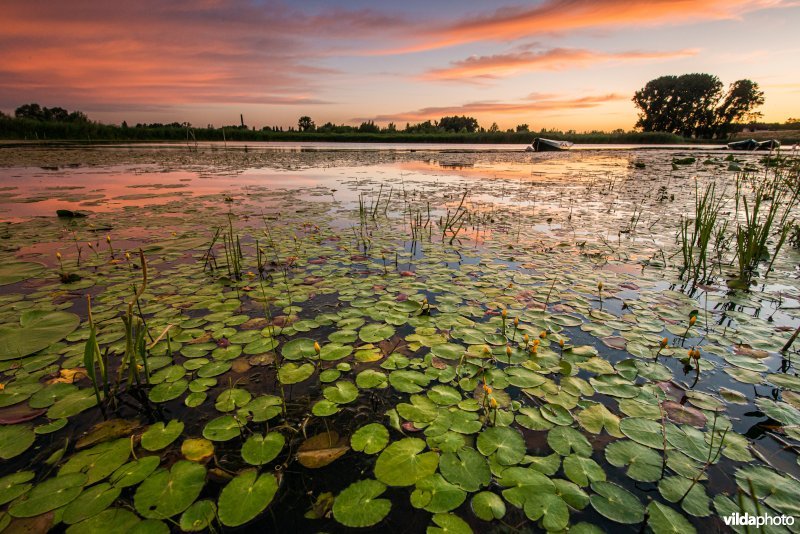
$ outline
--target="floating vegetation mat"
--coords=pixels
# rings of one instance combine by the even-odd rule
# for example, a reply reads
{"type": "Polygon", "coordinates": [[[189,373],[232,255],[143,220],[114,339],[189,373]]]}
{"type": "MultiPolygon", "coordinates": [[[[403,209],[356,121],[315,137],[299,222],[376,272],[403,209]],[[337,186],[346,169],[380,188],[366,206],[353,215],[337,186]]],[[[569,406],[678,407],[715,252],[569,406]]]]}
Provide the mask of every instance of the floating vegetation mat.
{"type": "MultiPolygon", "coordinates": [[[[310,166],[302,154],[281,154],[270,167],[268,154],[247,166],[247,154],[200,155],[175,149],[160,162],[96,162],[92,167],[25,168],[23,148],[12,166],[4,168],[0,200],[0,496],[0,530],[77,532],[316,531],[467,532],[692,532],[748,529],[723,522],[733,514],[800,516],[800,385],[792,336],[800,323],[794,225],[797,160],[756,155],[684,154],[665,150],[524,155],[430,153],[387,162],[384,155],[336,153],[328,167],[321,151],[310,166]],[[759,249],[757,231],[772,203],[781,203],[759,249]]],[[[59,152],[36,151],[37,160],[58,160],[59,152]]],[[[797,525],[763,527],[768,532],[796,531],[797,525]]]]}

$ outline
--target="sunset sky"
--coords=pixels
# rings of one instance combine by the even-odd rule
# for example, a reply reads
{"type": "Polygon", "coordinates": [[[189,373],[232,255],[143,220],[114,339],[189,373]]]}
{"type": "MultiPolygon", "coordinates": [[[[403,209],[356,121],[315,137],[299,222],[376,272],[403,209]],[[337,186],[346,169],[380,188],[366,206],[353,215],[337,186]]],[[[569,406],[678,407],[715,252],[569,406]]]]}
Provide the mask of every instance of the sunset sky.
{"type": "Polygon", "coordinates": [[[383,125],[393,120],[398,126],[454,114],[475,116],[485,128],[495,121],[504,129],[526,122],[537,130],[543,127],[578,130],[632,128],[636,118],[632,93],[659,75],[701,72],[716,74],[726,85],[742,77],[757,81],[765,93],[764,121],[784,121],[790,117],[800,118],[800,4],[797,0],[551,0],[516,2],[457,0],[352,1],[310,0],[294,3],[265,0],[136,0],[125,2],[82,0],[3,0],[0,24],[0,109],[8,113],[28,101],[85,111],[91,119],[116,123],[189,121],[198,126],[236,124],[242,112],[248,126],[295,125],[299,116],[308,114],[317,122],[356,123],[371,119],[383,125]]]}

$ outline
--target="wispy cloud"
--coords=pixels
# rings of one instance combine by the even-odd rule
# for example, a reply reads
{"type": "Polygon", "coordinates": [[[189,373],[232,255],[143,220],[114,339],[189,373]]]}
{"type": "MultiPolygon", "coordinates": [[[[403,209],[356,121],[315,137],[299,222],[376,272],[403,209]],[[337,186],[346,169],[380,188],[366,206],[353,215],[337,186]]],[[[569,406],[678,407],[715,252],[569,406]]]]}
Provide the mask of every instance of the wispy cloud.
{"type": "Polygon", "coordinates": [[[551,71],[591,66],[603,63],[623,63],[646,60],[650,61],[681,58],[697,55],[698,49],[688,49],[673,51],[630,51],[609,53],[577,48],[552,48],[543,50],[535,50],[525,49],[509,53],[486,56],[473,56],[463,60],[452,62],[450,67],[430,70],[422,75],[422,79],[444,81],[462,81],[473,82],[477,79],[492,79],[516,74],[522,72],[551,71]]]}
{"type": "Polygon", "coordinates": [[[443,116],[458,115],[522,115],[535,112],[543,112],[563,110],[593,108],[606,103],[623,100],[628,100],[630,96],[611,93],[602,95],[595,95],[573,98],[560,98],[555,95],[543,94],[532,94],[525,98],[514,101],[478,101],[452,106],[427,107],[416,110],[361,118],[354,118],[353,121],[373,120],[377,122],[420,121],[431,119],[438,119],[443,116]]]}
{"type": "Polygon", "coordinates": [[[711,20],[735,19],[750,11],[794,5],[794,0],[556,0],[547,0],[532,7],[505,7],[489,13],[481,13],[447,24],[429,23],[412,33],[414,37],[409,44],[378,50],[376,54],[395,54],[416,52],[482,41],[504,42],[544,35],[552,35],[577,30],[631,26],[639,27],[686,22],[696,23],[711,20]]]}

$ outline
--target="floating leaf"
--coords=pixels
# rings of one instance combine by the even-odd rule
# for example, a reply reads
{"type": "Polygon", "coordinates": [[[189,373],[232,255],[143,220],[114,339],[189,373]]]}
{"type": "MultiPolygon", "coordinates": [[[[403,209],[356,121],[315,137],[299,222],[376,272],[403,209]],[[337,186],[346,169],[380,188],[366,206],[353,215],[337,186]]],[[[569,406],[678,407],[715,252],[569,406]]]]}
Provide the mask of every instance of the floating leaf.
{"type": "Polygon", "coordinates": [[[123,488],[136,485],[144,480],[159,466],[160,462],[159,456],[145,456],[127,463],[118,468],[109,478],[109,482],[114,486],[119,488],[123,488]]]}
{"type": "Polygon", "coordinates": [[[63,511],[62,520],[67,524],[73,524],[84,520],[98,514],[110,506],[119,496],[121,492],[121,488],[113,486],[107,483],[100,483],[85,490],[74,500],[67,505],[63,511]]]}
{"type": "Polygon", "coordinates": [[[685,517],[668,506],[656,501],[651,501],[647,508],[648,521],[648,525],[655,534],[691,534],[696,533],[696,529],[691,524],[685,517]]]}
{"type": "Polygon", "coordinates": [[[213,441],[228,441],[236,437],[240,436],[242,432],[240,423],[237,418],[231,415],[224,415],[208,421],[203,430],[203,436],[207,439],[213,441]]]}
{"type": "Polygon", "coordinates": [[[487,491],[481,491],[473,496],[471,502],[471,506],[474,514],[480,519],[484,521],[491,521],[495,519],[501,519],[505,516],[506,508],[504,501],[497,494],[487,491]]]}
{"type": "Polygon", "coordinates": [[[589,457],[592,452],[592,447],[586,437],[572,427],[561,426],[550,430],[547,436],[547,442],[554,451],[563,456],[568,456],[573,451],[580,456],[589,457]]]}
{"type": "Polygon", "coordinates": [[[415,489],[412,493],[410,499],[412,506],[434,513],[439,513],[451,511],[461,505],[466,498],[466,492],[457,486],[447,481],[437,472],[418,481],[415,489]]]}
{"type": "Polygon", "coordinates": [[[603,481],[607,478],[605,473],[600,465],[590,458],[575,454],[571,454],[563,459],[563,465],[564,472],[570,480],[579,486],[583,487],[587,486],[592,482],[603,481]]]}
{"type": "Polygon", "coordinates": [[[281,366],[278,371],[278,379],[282,384],[289,385],[302,382],[308,379],[312,375],[314,374],[315,368],[312,363],[297,364],[290,362],[281,366]]]}
{"type": "Polygon", "coordinates": [[[479,490],[480,488],[488,485],[491,479],[491,474],[489,466],[484,456],[471,448],[463,447],[455,453],[445,453],[440,457],[439,468],[442,474],[446,480],[454,484],[467,491],[473,492],[479,490]]]}
{"type": "Polygon", "coordinates": [[[393,326],[383,323],[374,323],[363,326],[359,331],[359,338],[366,343],[377,343],[392,337],[395,333],[395,329],[393,326]]]}
{"type": "Polygon", "coordinates": [[[377,479],[389,486],[411,486],[421,479],[434,473],[438,465],[439,457],[435,452],[421,452],[426,448],[426,444],[423,440],[416,438],[405,438],[390,444],[380,455],[375,465],[375,474],[377,479]]]}
{"type": "Polygon", "coordinates": [[[367,454],[376,454],[384,449],[389,441],[389,432],[381,423],[370,423],[358,429],[351,437],[350,444],[354,451],[362,451],[367,454]]]}
{"type": "Polygon", "coordinates": [[[80,322],[79,317],[72,313],[60,311],[26,310],[21,314],[18,325],[0,325],[0,361],[21,358],[37,352],[62,339],[76,329],[80,322]]]}
{"type": "Polygon", "coordinates": [[[130,439],[123,438],[114,441],[101,443],[90,449],[80,451],[69,459],[61,468],[59,472],[60,476],[72,473],[80,472],[88,474],[87,484],[91,485],[107,477],[128,461],[131,449],[130,439]]]}
{"type": "Polygon", "coordinates": [[[353,483],[342,491],[335,499],[333,506],[333,514],[335,519],[344,526],[355,528],[367,527],[377,524],[387,516],[391,508],[391,500],[376,498],[385,492],[386,486],[382,483],[375,480],[362,480],[353,483]]]}
{"type": "Polygon", "coordinates": [[[170,420],[166,425],[162,422],[158,422],[150,426],[142,435],[141,440],[141,444],[143,448],[149,451],[155,451],[163,449],[173,442],[182,432],[184,428],[184,423],[177,420],[170,420]]]}
{"type": "Polygon", "coordinates": [[[612,413],[603,404],[595,404],[580,412],[576,417],[580,425],[586,430],[594,434],[599,434],[604,428],[608,434],[615,437],[623,437],[619,427],[620,418],[612,413]]]}
{"type": "Polygon", "coordinates": [[[15,457],[26,451],[35,441],[36,435],[31,426],[20,424],[13,425],[0,425],[0,459],[7,460],[15,457]]]}
{"type": "Polygon", "coordinates": [[[187,532],[196,532],[205,531],[217,517],[217,508],[215,503],[210,500],[204,499],[194,502],[181,516],[179,524],[182,531],[187,532]]]}
{"type": "Polygon", "coordinates": [[[624,418],[620,422],[620,430],[626,436],[636,442],[651,448],[663,450],[663,429],[661,423],[656,421],[639,417],[624,418]]]}
{"type": "Polygon", "coordinates": [[[258,471],[254,469],[249,469],[244,471],[231,480],[223,489],[218,500],[218,516],[222,524],[231,527],[240,526],[252,520],[265,510],[272,501],[278,489],[277,479],[270,473],[266,473],[259,476],[258,471]]]}
{"type": "Polygon", "coordinates": [[[627,475],[634,480],[642,482],[655,482],[661,478],[663,460],[661,454],[650,448],[630,440],[620,440],[607,445],[605,455],[608,462],[616,467],[623,467],[628,466],[627,475]]]}
{"type": "Polygon", "coordinates": [[[320,468],[328,465],[346,453],[349,449],[346,438],[340,438],[337,432],[333,431],[318,434],[307,439],[299,446],[297,453],[297,458],[300,464],[308,468],[320,468]]]}
{"type": "Polygon", "coordinates": [[[630,492],[613,483],[602,481],[598,481],[591,485],[592,489],[595,493],[591,495],[590,500],[592,506],[598,513],[611,520],[619,523],[628,524],[635,524],[643,521],[645,509],[637,497],[630,492]]]}
{"type": "Polygon", "coordinates": [[[213,456],[214,452],[214,446],[211,441],[203,438],[191,438],[186,440],[182,443],[181,452],[188,461],[200,462],[213,456]]]}
{"type": "Polygon", "coordinates": [[[473,531],[465,521],[456,515],[447,513],[440,513],[434,515],[432,519],[436,527],[429,526],[426,531],[427,534],[472,534],[473,531]]]}
{"type": "Polygon", "coordinates": [[[88,477],[83,473],[70,473],[48,479],[34,487],[31,491],[18,500],[12,503],[8,509],[8,513],[14,517],[34,517],[68,504],[80,495],[84,486],[88,481],[88,477]]]}
{"type": "Polygon", "coordinates": [[[324,387],[323,394],[329,401],[339,404],[346,404],[354,401],[359,395],[358,389],[354,383],[344,380],[336,382],[333,386],[324,387]]]}
{"type": "Polygon", "coordinates": [[[277,457],[285,445],[285,439],[283,435],[278,432],[274,431],[266,434],[267,435],[255,434],[251,435],[244,443],[241,450],[242,457],[247,464],[258,466],[268,463],[277,457]]]}
{"type": "Polygon", "coordinates": [[[38,276],[38,275],[45,271],[45,267],[42,263],[15,261],[4,261],[0,266],[0,286],[14,283],[38,276]]]}
{"type": "Polygon", "coordinates": [[[501,465],[513,465],[518,463],[524,458],[526,450],[524,439],[518,431],[509,427],[492,427],[485,430],[478,436],[477,443],[477,449],[485,456],[493,455],[493,459],[501,465]]]}
{"type": "Polygon", "coordinates": [[[148,478],[138,487],[134,497],[135,508],[139,514],[147,518],[168,518],[184,511],[196,500],[205,484],[206,471],[204,467],[196,463],[184,460],[180,460],[174,464],[170,470],[161,470],[156,472],[148,478]]]}
{"type": "Polygon", "coordinates": [[[30,482],[35,476],[33,472],[29,471],[20,471],[22,472],[13,473],[4,477],[0,478],[0,505],[7,503],[28,492],[33,486],[30,482]]]}

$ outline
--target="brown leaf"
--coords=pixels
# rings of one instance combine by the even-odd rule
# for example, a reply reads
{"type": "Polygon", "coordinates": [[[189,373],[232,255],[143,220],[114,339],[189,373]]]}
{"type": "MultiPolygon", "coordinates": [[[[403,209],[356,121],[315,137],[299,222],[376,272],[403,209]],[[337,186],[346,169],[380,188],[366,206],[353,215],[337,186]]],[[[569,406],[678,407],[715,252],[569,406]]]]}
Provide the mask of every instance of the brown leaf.
{"type": "Polygon", "coordinates": [[[675,423],[682,424],[689,424],[696,427],[701,428],[706,424],[707,420],[706,416],[698,409],[669,400],[661,402],[668,419],[675,423]]]}
{"type": "Polygon", "coordinates": [[[130,420],[120,419],[112,419],[98,423],[95,425],[82,437],[76,442],[76,449],[82,449],[112,439],[131,435],[135,430],[141,426],[139,420],[135,419],[130,420]]]}
{"type": "Polygon", "coordinates": [[[251,367],[251,365],[246,358],[243,357],[233,360],[232,364],[232,368],[233,372],[241,374],[247,372],[251,367]]]}
{"type": "Polygon", "coordinates": [[[336,431],[330,431],[315,435],[307,439],[299,448],[296,456],[301,465],[314,469],[324,467],[328,465],[343,455],[349,450],[348,441],[346,438],[341,438],[336,431]]]}
{"type": "Polygon", "coordinates": [[[601,339],[602,342],[607,346],[614,349],[621,350],[625,350],[627,345],[627,341],[623,337],[619,336],[608,336],[601,339]]]}
{"type": "Polygon", "coordinates": [[[739,355],[743,355],[748,356],[755,358],[761,359],[765,358],[769,356],[769,352],[762,350],[753,348],[747,344],[743,344],[739,345],[734,345],[734,352],[739,355]]]}
{"type": "Polygon", "coordinates": [[[0,409],[0,424],[6,425],[15,424],[35,419],[46,412],[46,409],[34,409],[29,407],[26,403],[22,402],[5,408],[0,409]]]}

